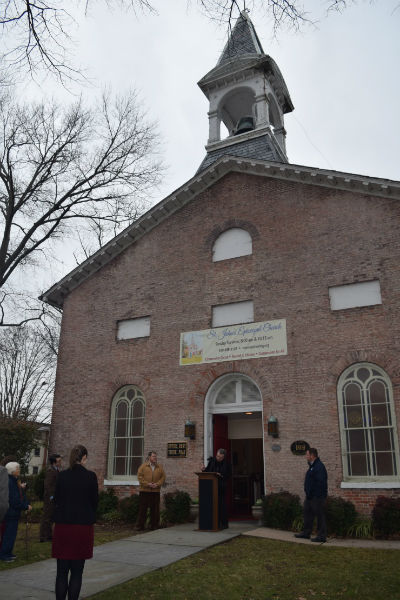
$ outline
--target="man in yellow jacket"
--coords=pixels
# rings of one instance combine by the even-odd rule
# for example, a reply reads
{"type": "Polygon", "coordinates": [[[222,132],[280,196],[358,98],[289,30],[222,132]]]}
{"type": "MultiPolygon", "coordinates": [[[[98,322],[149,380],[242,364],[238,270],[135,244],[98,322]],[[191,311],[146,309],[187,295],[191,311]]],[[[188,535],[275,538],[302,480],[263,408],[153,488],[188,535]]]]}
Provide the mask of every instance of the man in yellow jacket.
{"type": "Polygon", "coordinates": [[[147,461],[139,467],[138,474],[138,479],[140,484],[139,507],[139,512],[136,527],[139,531],[144,529],[145,522],[148,508],[150,508],[151,529],[155,529],[159,527],[160,508],[160,490],[165,481],[166,476],[163,467],[157,461],[157,454],[152,451],[148,453],[147,461]]]}

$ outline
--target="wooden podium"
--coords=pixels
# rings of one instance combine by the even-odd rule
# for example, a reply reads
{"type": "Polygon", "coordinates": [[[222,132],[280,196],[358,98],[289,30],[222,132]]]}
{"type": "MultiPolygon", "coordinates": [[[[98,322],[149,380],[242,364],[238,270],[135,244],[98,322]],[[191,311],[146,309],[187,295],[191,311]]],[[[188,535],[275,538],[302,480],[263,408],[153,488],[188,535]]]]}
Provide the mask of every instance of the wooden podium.
{"type": "Polygon", "coordinates": [[[219,477],[217,473],[213,472],[199,472],[197,473],[199,480],[199,530],[206,531],[218,531],[221,529],[218,524],[219,522],[218,484],[219,477]]]}

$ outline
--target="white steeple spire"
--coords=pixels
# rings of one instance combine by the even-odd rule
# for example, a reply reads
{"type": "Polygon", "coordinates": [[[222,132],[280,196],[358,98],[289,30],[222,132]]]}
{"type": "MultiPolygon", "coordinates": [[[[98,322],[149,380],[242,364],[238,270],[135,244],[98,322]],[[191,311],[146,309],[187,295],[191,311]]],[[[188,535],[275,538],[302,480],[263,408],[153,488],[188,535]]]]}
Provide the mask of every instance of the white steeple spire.
{"type": "Polygon", "coordinates": [[[208,154],[201,168],[211,163],[213,156],[217,158],[223,153],[281,162],[287,162],[285,142],[284,114],[292,111],[293,107],[287,88],[279,69],[273,59],[264,53],[256,32],[247,11],[242,11],[225,46],[217,64],[198,84],[209,100],[209,139],[206,147],[208,154]],[[228,137],[221,141],[220,122],[224,123],[229,133],[228,137]]]}

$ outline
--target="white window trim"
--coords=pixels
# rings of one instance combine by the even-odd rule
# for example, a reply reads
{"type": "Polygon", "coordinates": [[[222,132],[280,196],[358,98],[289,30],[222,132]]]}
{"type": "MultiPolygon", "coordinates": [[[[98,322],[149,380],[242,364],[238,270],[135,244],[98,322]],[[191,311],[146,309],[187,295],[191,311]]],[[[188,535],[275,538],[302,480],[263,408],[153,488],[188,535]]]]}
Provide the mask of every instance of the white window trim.
{"type": "Polygon", "coordinates": [[[343,372],[339,378],[337,386],[337,395],[339,419],[341,450],[343,478],[341,485],[342,489],[351,488],[389,489],[400,487],[400,460],[398,438],[398,432],[395,408],[393,398],[393,392],[391,380],[385,371],[376,364],[367,362],[350,364],[343,372]],[[393,431],[394,451],[397,464],[398,475],[394,476],[380,476],[376,475],[366,476],[349,476],[347,473],[347,446],[344,422],[344,414],[342,398],[342,392],[343,384],[350,370],[364,368],[372,368],[381,373],[381,377],[385,380],[388,387],[393,431]]]}
{"type": "MultiPolygon", "coordinates": [[[[119,389],[112,399],[109,429],[109,439],[108,452],[107,471],[108,481],[119,482],[113,485],[123,485],[138,484],[137,475],[117,475],[115,479],[113,477],[113,465],[114,453],[113,444],[114,436],[112,435],[115,425],[115,405],[119,400],[119,395],[124,388],[136,388],[141,394],[144,406],[144,420],[146,413],[146,400],[141,390],[134,385],[127,385],[119,389]]],[[[144,441],[144,434],[143,439],[144,441]]]]}

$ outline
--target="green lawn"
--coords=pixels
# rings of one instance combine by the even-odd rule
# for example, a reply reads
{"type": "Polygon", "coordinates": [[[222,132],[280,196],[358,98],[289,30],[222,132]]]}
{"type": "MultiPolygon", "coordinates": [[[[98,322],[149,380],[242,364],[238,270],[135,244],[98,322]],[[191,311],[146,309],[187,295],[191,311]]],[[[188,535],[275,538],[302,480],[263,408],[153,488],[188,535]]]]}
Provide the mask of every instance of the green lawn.
{"type": "MultiPolygon", "coordinates": [[[[17,559],[11,563],[7,563],[0,561],[0,572],[5,569],[13,568],[34,562],[51,558],[51,542],[39,543],[39,523],[28,523],[28,527],[22,518],[19,524],[17,539],[14,548],[14,552],[17,556],[17,559]]],[[[122,525],[118,526],[95,524],[95,546],[118,539],[129,537],[135,534],[132,527],[122,525]]]]}
{"type": "Polygon", "coordinates": [[[348,548],[330,548],[322,546],[303,545],[242,536],[182,560],[170,566],[151,573],[91,597],[94,600],[128,600],[133,599],[186,600],[400,600],[400,552],[395,550],[371,550],[348,548]]]}

